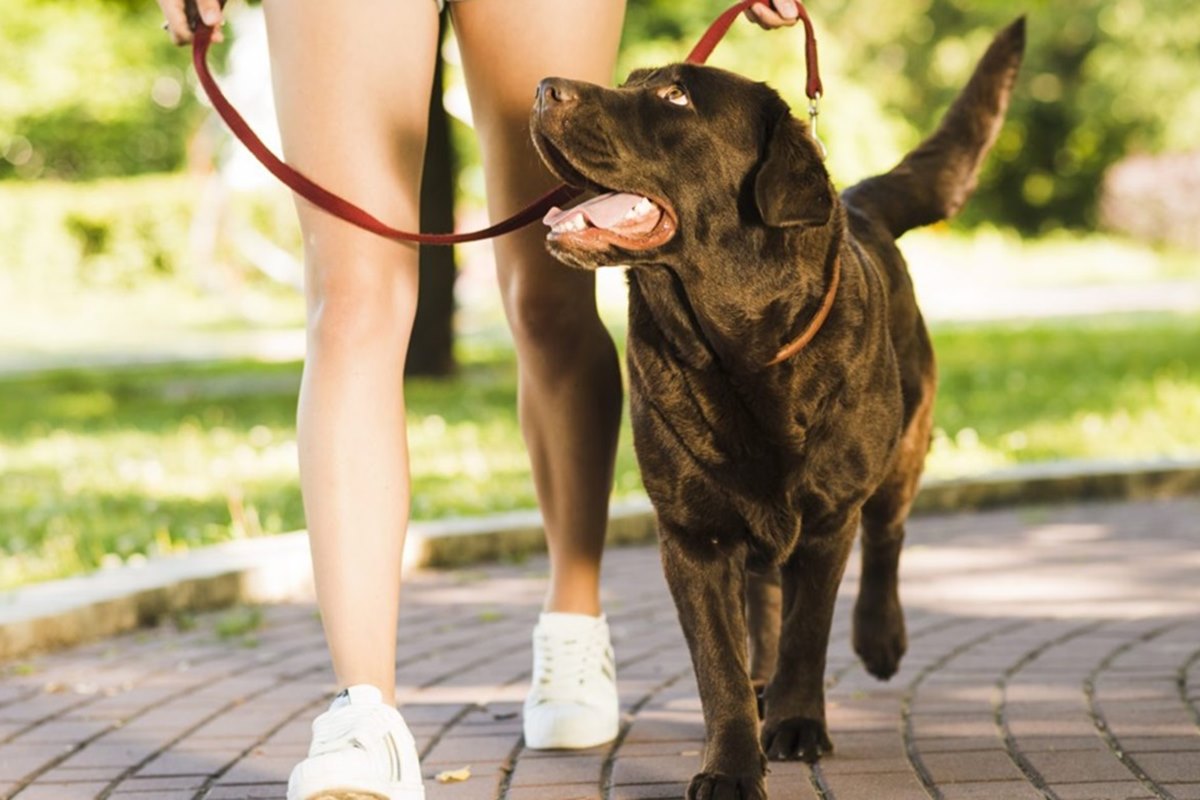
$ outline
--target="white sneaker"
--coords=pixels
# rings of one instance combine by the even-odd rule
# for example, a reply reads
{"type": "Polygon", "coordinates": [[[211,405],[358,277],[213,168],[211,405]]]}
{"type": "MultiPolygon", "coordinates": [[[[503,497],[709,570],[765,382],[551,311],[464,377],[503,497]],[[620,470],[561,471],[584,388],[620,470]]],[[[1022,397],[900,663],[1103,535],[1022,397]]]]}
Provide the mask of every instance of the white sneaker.
{"type": "Polygon", "coordinates": [[[424,800],[425,796],[415,742],[400,714],[393,706],[383,703],[380,691],[374,685],[351,686],[337,695],[329,710],[317,717],[312,724],[313,736],[308,757],[292,770],[288,784],[287,800],[424,800]]]}
{"type": "Polygon", "coordinates": [[[562,613],[542,613],[533,634],[534,665],[531,689],[524,705],[524,734],[526,746],[536,749],[583,749],[610,742],[617,736],[619,724],[619,702],[616,683],[614,654],[605,617],[562,613]]]}

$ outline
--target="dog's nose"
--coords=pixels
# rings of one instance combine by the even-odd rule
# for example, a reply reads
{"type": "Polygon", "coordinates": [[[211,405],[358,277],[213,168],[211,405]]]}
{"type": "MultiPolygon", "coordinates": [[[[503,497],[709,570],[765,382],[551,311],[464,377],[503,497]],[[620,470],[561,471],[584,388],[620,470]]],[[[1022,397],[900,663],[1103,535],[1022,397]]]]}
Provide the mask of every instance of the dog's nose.
{"type": "Polygon", "coordinates": [[[540,107],[544,109],[556,105],[562,105],[572,103],[578,100],[578,92],[571,82],[561,78],[546,78],[540,82],[538,87],[537,98],[540,107]]]}

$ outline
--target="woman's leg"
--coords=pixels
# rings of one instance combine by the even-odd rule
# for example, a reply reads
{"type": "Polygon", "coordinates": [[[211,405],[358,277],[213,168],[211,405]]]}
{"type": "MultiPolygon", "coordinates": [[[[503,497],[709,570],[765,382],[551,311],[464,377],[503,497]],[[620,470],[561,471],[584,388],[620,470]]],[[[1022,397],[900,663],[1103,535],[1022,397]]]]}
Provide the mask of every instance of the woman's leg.
{"type": "MultiPolygon", "coordinates": [[[[300,472],[320,611],[339,686],[370,684],[380,689],[384,702],[394,702],[396,634],[402,550],[409,510],[409,477],[403,394],[403,368],[417,296],[417,249],[361,231],[298,199],[305,254],[308,348],[298,410],[300,472]]],[[[434,1],[359,0],[351,5],[318,0],[269,0],[265,3],[277,106],[287,161],[335,192],[346,196],[395,226],[415,230],[431,80],[437,45],[437,19],[434,1]]]]}
{"type": "MultiPolygon", "coordinates": [[[[546,529],[552,576],[543,614],[534,631],[534,673],[524,707],[524,741],[531,748],[587,748],[612,740],[618,732],[619,714],[614,661],[607,625],[600,613],[599,578],[621,405],[620,375],[615,348],[596,312],[593,275],[568,269],[547,256],[543,227],[535,225],[495,241],[501,292],[517,348],[519,377],[519,412],[546,529]]],[[[556,182],[539,161],[529,139],[528,120],[537,83],[548,74],[610,83],[624,10],[622,0],[466,0],[452,6],[483,157],[492,219],[509,215],[556,182]]]]}
{"type": "MultiPolygon", "coordinates": [[[[519,411],[547,533],[552,573],[546,611],[599,614],[599,569],[606,524],[621,403],[619,366],[613,344],[596,312],[593,275],[564,267],[545,252],[543,227],[536,224],[495,241],[501,292],[517,348],[519,371],[519,411]]],[[[451,5],[484,158],[491,218],[507,217],[556,183],[537,157],[530,140],[528,121],[537,83],[550,74],[610,84],[624,15],[624,0],[468,0],[451,5]]]]}

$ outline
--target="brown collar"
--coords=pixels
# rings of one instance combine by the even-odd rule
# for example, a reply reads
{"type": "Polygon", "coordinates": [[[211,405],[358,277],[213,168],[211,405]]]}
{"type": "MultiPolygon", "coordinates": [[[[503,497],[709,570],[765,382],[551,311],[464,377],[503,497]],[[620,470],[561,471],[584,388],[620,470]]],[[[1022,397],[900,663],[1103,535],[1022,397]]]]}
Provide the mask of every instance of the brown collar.
{"type": "Polygon", "coordinates": [[[841,268],[840,261],[840,255],[834,261],[832,276],[821,306],[805,330],[796,338],[779,350],[775,357],[767,365],[774,366],[790,358],[809,344],[819,331],[828,317],[833,305],[839,285],[841,268]]]}

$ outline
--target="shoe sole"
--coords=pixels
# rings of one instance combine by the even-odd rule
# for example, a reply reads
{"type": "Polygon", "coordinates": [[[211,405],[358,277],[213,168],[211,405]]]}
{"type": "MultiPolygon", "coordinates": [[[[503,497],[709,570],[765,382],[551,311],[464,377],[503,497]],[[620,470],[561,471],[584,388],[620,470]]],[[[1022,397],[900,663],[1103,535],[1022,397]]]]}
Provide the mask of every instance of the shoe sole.
{"type": "Polygon", "coordinates": [[[386,795],[379,794],[372,792],[366,793],[359,791],[323,791],[317,794],[308,796],[305,800],[389,800],[386,795]]]}

